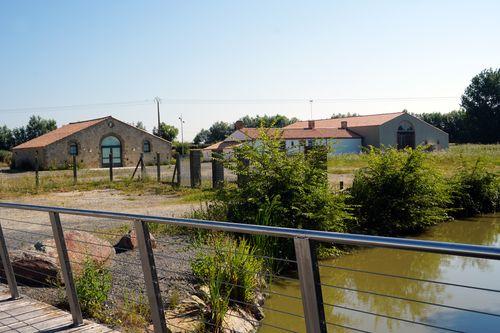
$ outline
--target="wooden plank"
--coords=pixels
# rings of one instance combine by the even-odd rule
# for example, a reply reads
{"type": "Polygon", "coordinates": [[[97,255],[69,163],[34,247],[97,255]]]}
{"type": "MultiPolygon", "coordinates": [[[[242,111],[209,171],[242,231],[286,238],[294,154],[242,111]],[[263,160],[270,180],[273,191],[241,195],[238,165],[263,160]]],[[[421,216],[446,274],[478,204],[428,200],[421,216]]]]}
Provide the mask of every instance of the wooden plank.
{"type": "Polygon", "coordinates": [[[86,320],[83,326],[76,327],[72,327],[72,318],[71,314],[45,303],[34,300],[24,296],[20,299],[14,300],[9,299],[10,295],[6,285],[0,283],[0,333],[9,332],[30,333],[43,331],[47,330],[68,333],[75,333],[79,332],[88,333],[119,333],[105,326],[86,320]]]}

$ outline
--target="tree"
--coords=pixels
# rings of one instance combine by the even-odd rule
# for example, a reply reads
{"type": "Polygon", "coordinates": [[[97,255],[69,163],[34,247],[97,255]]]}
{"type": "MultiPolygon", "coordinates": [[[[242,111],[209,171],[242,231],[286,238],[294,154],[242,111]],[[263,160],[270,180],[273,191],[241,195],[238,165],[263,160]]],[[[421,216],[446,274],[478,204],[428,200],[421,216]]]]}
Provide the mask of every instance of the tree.
{"type": "Polygon", "coordinates": [[[44,119],[39,116],[31,116],[25,130],[27,140],[31,140],[42,135],[54,130],[57,128],[56,121],[52,119],[44,119]]]}
{"type": "Polygon", "coordinates": [[[357,113],[352,113],[352,115],[349,111],[347,114],[341,113],[337,113],[332,115],[331,118],[332,119],[344,118],[349,117],[355,117],[360,115],[357,113]]]}
{"type": "Polygon", "coordinates": [[[179,132],[179,131],[176,127],[167,124],[163,122],[160,125],[160,129],[159,133],[156,127],[153,129],[153,134],[162,138],[168,141],[173,142],[177,136],[179,132]]]}
{"type": "Polygon", "coordinates": [[[461,105],[465,109],[467,121],[471,135],[472,142],[483,143],[495,143],[500,142],[500,68],[495,70],[490,68],[483,71],[474,77],[462,96],[461,105]]]}
{"type": "Polygon", "coordinates": [[[1,127],[0,128],[0,150],[10,150],[14,142],[14,138],[11,130],[5,125],[1,127]]]}
{"type": "Polygon", "coordinates": [[[231,134],[234,130],[233,126],[228,123],[221,121],[215,123],[210,127],[208,131],[209,131],[208,137],[206,143],[213,143],[224,140],[226,138],[231,134]]]}
{"type": "Polygon", "coordinates": [[[146,129],[146,128],[143,123],[142,121],[138,121],[134,124],[132,125],[135,126],[137,128],[145,131],[146,129]]]}
{"type": "Polygon", "coordinates": [[[204,129],[202,129],[195,137],[193,140],[193,143],[197,145],[201,144],[205,144],[207,143],[210,132],[208,130],[204,129]]]}
{"type": "Polygon", "coordinates": [[[254,117],[246,116],[238,119],[244,123],[245,127],[255,128],[260,127],[274,127],[281,128],[289,125],[298,121],[295,117],[291,118],[285,117],[287,116],[276,114],[278,115],[270,116],[267,115],[261,116],[258,115],[254,117]]]}

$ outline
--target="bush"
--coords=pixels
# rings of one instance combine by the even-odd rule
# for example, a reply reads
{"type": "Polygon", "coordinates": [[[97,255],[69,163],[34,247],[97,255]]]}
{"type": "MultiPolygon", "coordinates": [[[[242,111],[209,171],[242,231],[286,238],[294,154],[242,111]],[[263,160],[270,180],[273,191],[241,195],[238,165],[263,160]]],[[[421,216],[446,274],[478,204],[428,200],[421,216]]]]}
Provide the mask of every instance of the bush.
{"type": "Polygon", "coordinates": [[[102,311],[105,303],[108,299],[112,284],[111,274],[108,269],[90,259],[86,259],[82,265],[82,270],[75,278],[75,284],[78,297],[83,312],[92,317],[100,319],[103,315],[102,311]]]}
{"type": "Polygon", "coordinates": [[[467,217],[484,213],[490,213],[496,211],[500,206],[500,183],[495,174],[488,172],[479,158],[472,167],[464,165],[454,178],[454,186],[452,194],[452,204],[453,214],[458,217],[467,217]]]}
{"type": "Polygon", "coordinates": [[[12,153],[9,151],[4,150],[0,150],[0,163],[8,165],[11,165],[12,159],[12,153]]]}
{"type": "Polygon", "coordinates": [[[421,148],[399,151],[392,148],[383,151],[373,148],[367,152],[367,160],[368,166],[357,171],[350,191],[355,212],[358,223],[356,231],[363,233],[385,235],[403,235],[422,231],[427,227],[448,219],[446,207],[449,203],[449,189],[439,173],[428,164],[428,155],[421,148]]]}

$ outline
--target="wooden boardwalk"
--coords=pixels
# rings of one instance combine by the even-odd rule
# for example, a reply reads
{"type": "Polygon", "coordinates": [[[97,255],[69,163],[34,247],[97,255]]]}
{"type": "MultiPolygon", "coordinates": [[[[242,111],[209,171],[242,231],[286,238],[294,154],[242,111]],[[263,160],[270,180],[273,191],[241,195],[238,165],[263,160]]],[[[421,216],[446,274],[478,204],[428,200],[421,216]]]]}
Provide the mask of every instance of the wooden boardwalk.
{"type": "Polygon", "coordinates": [[[17,300],[11,300],[8,290],[5,286],[0,286],[0,333],[9,332],[14,332],[27,333],[36,332],[53,333],[57,332],[108,333],[113,333],[118,332],[104,326],[89,321],[85,321],[83,326],[77,327],[71,327],[72,321],[71,314],[47,304],[39,302],[24,296],[17,300]]]}

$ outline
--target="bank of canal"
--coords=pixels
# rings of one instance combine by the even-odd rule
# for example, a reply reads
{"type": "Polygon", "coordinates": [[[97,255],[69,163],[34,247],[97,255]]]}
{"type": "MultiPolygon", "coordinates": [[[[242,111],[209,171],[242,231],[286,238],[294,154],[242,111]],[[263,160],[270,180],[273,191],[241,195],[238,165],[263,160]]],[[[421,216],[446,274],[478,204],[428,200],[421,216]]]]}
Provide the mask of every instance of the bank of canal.
{"type": "MultiPolygon", "coordinates": [[[[393,317],[442,327],[463,332],[500,332],[500,317],[481,313],[465,311],[382,296],[386,295],[484,312],[500,314],[500,293],[421,281],[369,274],[351,270],[358,270],[388,274],[500,290],[500,261],[458,257],[454,256],[387,249],[361,249],[336,259],[322,261],[320,265],[321,280],[323,284],[357,290],[353,291],[326,286],[322,287],[325,302],[336,306],[325,306],[327,322],[337,324],[328,326],[329,332],[356,332],[344,327],[350,327],[370,332],[445,332],[443,330],[389,318],[393,317]],[[387,316],[383,317],[355,311],[350,309],[360,310],[387,316]],[[361,293],[360,290],[378,294],[361,293]]],[[[415,238],[420,239],[494,246],[500,246],[500,214],[496,214],[444,223],[434,227],[424,234],[415,238]]],[[[289,297],[272,295],[266,302],[266,308],[277,309],[302,316],[301,301],[295,298],[300,296],[298,282],[286,279],[274,281],[271,287],[273,292],[293,296],[289,297]]],[[[305,332],[303,318],[268,310],[263,323],[282,327],[286,327],[297,332],[305,332]]],[[[275,327],[263,325],[259,333],[279,332],[275,327]]]]}

